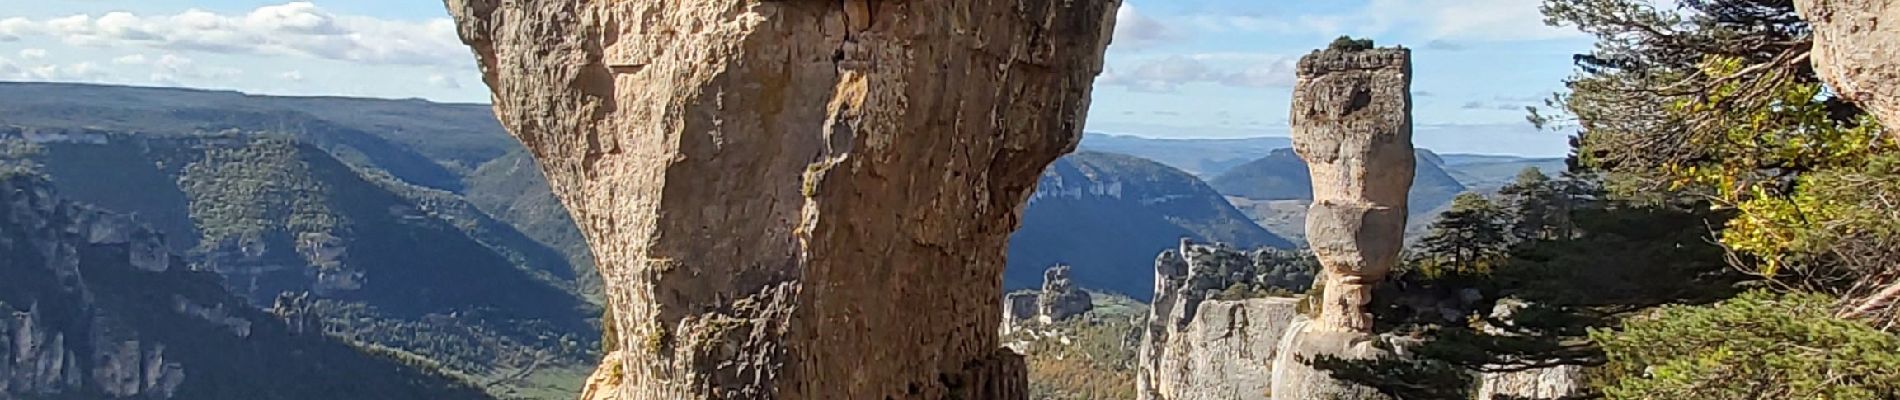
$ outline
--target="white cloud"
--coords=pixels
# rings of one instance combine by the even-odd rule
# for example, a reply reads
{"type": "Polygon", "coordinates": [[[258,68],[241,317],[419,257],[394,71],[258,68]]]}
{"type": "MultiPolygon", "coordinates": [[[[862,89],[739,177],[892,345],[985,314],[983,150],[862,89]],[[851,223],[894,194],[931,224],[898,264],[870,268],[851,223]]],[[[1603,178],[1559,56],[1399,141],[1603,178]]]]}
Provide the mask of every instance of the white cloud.
{"type": "Polygon", "coordinates": [[[452,77],[438,73],[429,76],[427,80],[430,85],[441,88],[453,89],[457,89],[461,87],[458,81],[452,77]]]}
{"type": "Polygon", "coordinates": [[[124,12],[111,12],[96,16],[86,14],[40,20],[13,18],[0,20],[0,35],[53,37],[71,45],[108,47],[141,46],[163,50],[274,56],[288,55],[371,64],[444,66],[462,68],[472,65],[472,59],[457,38],[452,22],[445,18],[415,21],[333,14],[309,2],[292,2],[284,4],[260,7],[247,13],[229,15],[194,9],[171,15],[140,15],[124,12]]]}
{"type": "Polygon", "coordinates": [[[166,54],[151,62],[151,72],[148,79],[155,83],[174,85],[190,82],[213,82],[227,80],[242,74],[241,70],[225,67],[209,67],[201,66],[190,58],[173,54],[166,54]]]}
{"type": "Polygon", "coordinates": [[[1215,32],[1260,32],[1280,34],[1318,34],[1326,36],[1341,34],[1364,36],[1399,34],[1421,43],[1457,41],[1518,41],[1556,39],[1576,37],[1581,34],[1574,29],[1546,26],[1537,1],[1525,0],[1370,0],[1361,7],[1341,13],[1276,16],[1204,14],[1177,17],[1184,25],[1215,32]]]}
{"type": "Polygon", "coordinates": [[[48,52],[45,49],[31,48],[20,50],[18,56],[24,60],[32,60],[45,58],[48,52]]]}
{"type": "Polygon", "coordinates": [[[305,78],[301,71],[297,70],[293,70],[291,71],[285,72],[279,75],[280,78],[286,81],[295,82],[302,82],[305,78]]]}
{"type": "Polygon", "coordinates": [[[1156,92],[1171,92],[1183,85],[1198,83],[1210,83],[1236,87],[1290,87],[1295,79],[1296,58],[1268,54],[1246,53],[1203,53],[1201,54],[1179,55],[1144,61],[1127,71],[1118,71],[1111,69],[1098,78],[1097,84],[1123,86],[1132,90],[1156,92]],[[1224,68],[1209,64],[1225,65],[1242,65],[1236,68],[1224,68]]]}
{"type": "Polygon", "coordinates": [[[1160,21],[1142,14],[1131,4],[1124,3],[1118,10],[1114,32],[1113,45],[1119,48],[1139,48],[1175,40],[1180,38],[1178,33],[1174,29],[1160,21]]]}
{"type": "Polygon", "coordinates": [[[148,63],[147,58],[142,54],[134,54],[118,57],[112,60],[112,63],[122,65],[142,65],[148,63]]]}

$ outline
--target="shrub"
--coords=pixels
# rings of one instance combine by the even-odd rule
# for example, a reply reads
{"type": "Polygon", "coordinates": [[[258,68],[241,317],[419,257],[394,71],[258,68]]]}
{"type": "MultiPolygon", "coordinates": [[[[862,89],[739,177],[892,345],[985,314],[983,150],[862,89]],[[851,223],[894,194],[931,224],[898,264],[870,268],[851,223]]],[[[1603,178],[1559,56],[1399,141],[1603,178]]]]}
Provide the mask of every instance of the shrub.
{"type": "Polygon", "coordinates": [[[1856,321],[1834,318],[1831,307],[1835,300],[1827,296],[1810,294],[1775,294],[1756,290],[1711,306],[1668,306],[1626,322],[1622,331],[1595,330],[1590,338],[1602,346],[1607,355],[1605,396],[1612,399],[1831,399],[1840,400],[1900,398],[1900,338],[1856,321]]]}

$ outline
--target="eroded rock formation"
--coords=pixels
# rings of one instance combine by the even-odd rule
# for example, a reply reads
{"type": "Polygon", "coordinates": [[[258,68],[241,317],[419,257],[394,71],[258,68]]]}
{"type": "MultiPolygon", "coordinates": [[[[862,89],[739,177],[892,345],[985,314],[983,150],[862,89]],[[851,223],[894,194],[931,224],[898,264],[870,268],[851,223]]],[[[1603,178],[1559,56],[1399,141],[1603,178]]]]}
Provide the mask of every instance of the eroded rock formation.
{"type": "Polygon", "coordinates": [[[1085,313],[1092,308],[1092,295],[1075,286],[1070,275],[1071,266],[1058,264],[1045,271],[1042,289],[1038,298],[1038,316],[1048,322],[1062,320],[1085,313]]]}
{"type": "Polygon", "coordinates": [[[1795,0],[1795,4],[1804,19],[1810,23],[1813,30],[1813,46],[1810,56],[1812,64],[1831,89],[1865,109],[1890,126],[1900,126],[1900,3],[1889,0],[1795,0]]]}
{"type": "Polygon", "coordinates": [[[1373,319],[1366,309],[1375,287],[1398,261],[1407,214],[1407,196],[1415,169],[1410,98],[1411,67],[1409,50],[1403,48],[1329,49],[1312,53],[1300,59],[1291,115],[1293,147],[1309,166],[1314,196],[1306,226],[1307,238],[1323,269],[1319,317],[1296,322],[1279,346],[1280,354],[1274,365],[1274,399],[1368,399],[1385,398],[1369,388],[1334,379],[1309,363],[1324,356],[1347,360],[1367,360],[1393,356],[1396,352],[1389,338],[1372,335],[1373,319]]]}
{"type": "Polygon", "coordinates": [[[1165,252],[1156,260],[1156,296],[1140,348],[1137,382],[1137,397],[1143,400],[1268,400],[1277,347],[1292,322],[1298,318],[1298,300],[1290,297],[1221,298],[1221,294],[1238,279],[1246,279],[1258,269],[1243,253],[1228,248],[1183,243],[1179,249],[1165,252]]]}
{"type": "Polygon", "coordinates": [[[1314,195],[1306,226],[1308,242],[1323,266],[1325,285],[1320,327],[1369,333],[1373,323],[1366,309],[1373,288],[1395,264],[1403,243],[1407,198],[1414,172],[1410,87],[1412,73],[1408,49],[1394,48],[1357,51],[1327,50],[1310,54],[1300,59],[1291,115],[1292,137],[1295,149],[1309,166],[1314,195]]]}
{"type": "Polygon", "coordinates": [[[1074,284],[1070,274],[1072,269],[1069,265],[1057,264],[1044,270],[1044,280],[1040,290],[1034,291],[1019,291],[1006,294],[1003,300],[1003,317],[1001,333],[1006,336],[1021,329],[1050,325],[1084,315],[1094,308],[1093,296],[1074,284]]]}
{"type": "Polygon", "coordinates": [[[1022,398],[1022,359],[1000,348],[997,332],[1005,241],[1041,169],[1077,142],[1094,75],[1098,74],[1119,1],[989,0],[944,2],[707,0],[694,2],[553,0],[446,0],[463,40],[474,49],[502,123],[530,148],[589,240],[603,276],[618,346],[598,373],[589,396],[637,399],[780,398],[787,399],[1022,398]]]}

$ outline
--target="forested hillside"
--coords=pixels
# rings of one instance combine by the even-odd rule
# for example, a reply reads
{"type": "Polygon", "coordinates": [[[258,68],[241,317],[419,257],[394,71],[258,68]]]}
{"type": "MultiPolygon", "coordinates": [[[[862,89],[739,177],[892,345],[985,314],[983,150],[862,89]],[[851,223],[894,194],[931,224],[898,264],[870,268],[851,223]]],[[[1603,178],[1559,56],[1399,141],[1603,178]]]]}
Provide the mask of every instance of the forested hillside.
{"type": "Polygon", "coordinates": [[[368,348],[390,349],[507,388],[536,373],[591,365],[598,331],[590,321],[598,311],[580,295],[578,279],[565,256],[485,214],[453,193],[408,184],[379,170],[347,166],[319,148],[301,143],[295,136],[232,131],[206,134],[170,134],[14,128],[0,134],[10,141],[33,143],[35,160],[52,183],[77,200],[138,215],[165,233],[169,249],[181,253],[192,268],[219,273],[226,288],[255,308],[289,310],[321,322],[319,330],[368,348]]]}

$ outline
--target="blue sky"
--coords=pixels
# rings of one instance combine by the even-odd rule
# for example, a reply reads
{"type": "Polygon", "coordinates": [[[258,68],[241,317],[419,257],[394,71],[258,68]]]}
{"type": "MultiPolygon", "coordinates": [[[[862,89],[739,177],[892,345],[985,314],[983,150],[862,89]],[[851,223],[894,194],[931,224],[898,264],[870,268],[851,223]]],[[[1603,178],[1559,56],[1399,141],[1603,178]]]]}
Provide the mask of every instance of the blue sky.
{"type": "MultiPolygon", "coordinates": [[[[1524,109],[1557,90],[1570,71],[1570,55],[1588,48],[1589,41],[1574,31],[1543,26],[1536,0],[1129,0],[1121,11],[1106,73],[1098,81],[1088,130],[1154,137],[1284,136],[1294,60],[1344,33],[1414,48],[1416,140],[1420,146],[1447,152],[1556,156],[1566,151],[1564,134],[1536,131],[1523,122],[1524,109]]],[[[488,96],[465,48],[461,48],[438,0],[190,1],[160,0],[66,0],[27,2],[0,9],[0,80],[86,82],[224,89],[278,95],[332,95],[427,99],[451,102],[487,102],[488,96]]]]}

